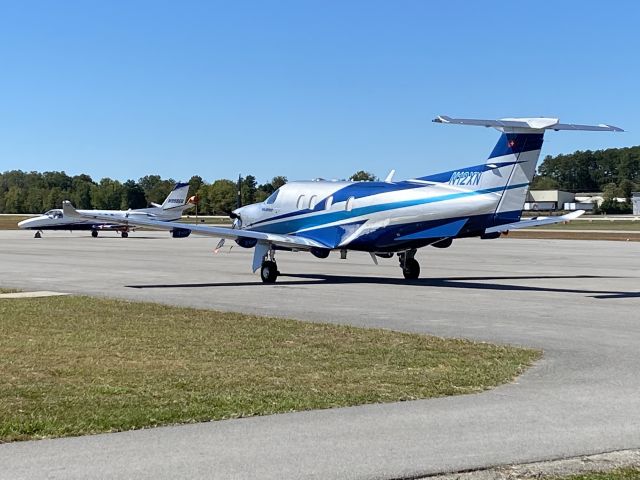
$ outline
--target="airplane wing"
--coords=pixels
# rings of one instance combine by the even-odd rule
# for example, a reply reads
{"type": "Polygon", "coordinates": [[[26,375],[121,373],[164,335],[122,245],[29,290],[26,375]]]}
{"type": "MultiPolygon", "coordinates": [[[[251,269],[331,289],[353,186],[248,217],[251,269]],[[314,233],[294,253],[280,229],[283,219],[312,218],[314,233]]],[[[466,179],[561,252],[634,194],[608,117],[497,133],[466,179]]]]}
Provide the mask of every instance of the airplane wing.
{"type": "Polygon", "coordinates": [[[181,229],[188,230],[194,233],[233,240],[240,239],[250,239],[264,242],[268,242],[279,246],[297,249],[308,250],[312,248],[321,248],[325,249],[328,247],[314,240],[299,236],[282,234],[275,234],[223,227],[151,220],[131,217],[122,219],[97,215],[88,213],[81,213],[76,210],[69,201],[63,201],[63,214],[68,217],[83,219],[90,218],[100,220],[107,220],[112,223],[115,222],[125,225],[132,225],[142,227],[165,230],[181,229]]]}
{"type": "Polygon", "coordinates": [[[506,232],[506,231],[552,224],[565,222],[577,218],[586,212],[583,210],[578,210],[574,212],[560,216],[546,217],[537,217],[512,223],[489,228],[485,230],[485,233],[489,233],[506,232]]]}

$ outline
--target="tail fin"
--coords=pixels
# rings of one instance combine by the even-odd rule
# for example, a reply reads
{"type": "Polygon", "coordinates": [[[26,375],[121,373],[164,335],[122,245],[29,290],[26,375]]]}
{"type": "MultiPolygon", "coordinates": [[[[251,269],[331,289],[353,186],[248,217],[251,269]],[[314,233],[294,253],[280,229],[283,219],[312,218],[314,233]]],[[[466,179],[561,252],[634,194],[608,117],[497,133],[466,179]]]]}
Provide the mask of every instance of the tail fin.
{"type": "Polygon", "coordinates": [[[423,180],[437,181],[458,186],[465,189],[499,193],[501,197],[496,207],[495,214],[496,223],[505,223],[519,221],[530,183],[533,178],[542,147],[545,130],[579,130],[602,131],[623,131],[619,128],[607,125],[590,126],[586,125],[560,124],[557,118],[515,118],[495,120],[457,119],[444,116],[439,116],[433,122],[442,123],[491,127],[503,132],[485,164],[465,168],[430,177],[424,177],[423,180]]]}
{"type": "Polygon", "coordinates": [[[187,194],[188,196],[189,184],[187,183],[177,183],[174,188],[167,197],[162,204],[161,207],[163,210],[167,210],[182,206],[186,204],[187,194]]]}

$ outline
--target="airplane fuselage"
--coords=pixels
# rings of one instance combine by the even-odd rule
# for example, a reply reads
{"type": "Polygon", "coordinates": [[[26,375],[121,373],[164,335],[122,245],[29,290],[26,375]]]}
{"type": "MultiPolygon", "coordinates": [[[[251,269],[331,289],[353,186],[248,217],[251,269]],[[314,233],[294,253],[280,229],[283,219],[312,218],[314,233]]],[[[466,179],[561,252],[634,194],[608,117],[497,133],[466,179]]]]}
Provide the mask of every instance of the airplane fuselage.
{"type": "Polygon", "coordinates": [[[241,218],[243,229],[274,234],[297,235],[319,241],[331,249],[350,249],[377,252],[390,252],[422,247],[450,235],[464,221],[464,225],[455,232],[455,236],[480,235],[486,226],[493,221],[496,208],[502,193],[487,190],[468,190],[459,186],[424,181],[384,182],[352,182],[312,181],[308,182],[291,182],[280,188],[275,198],[238,209],[234,212],[241,218]]]}

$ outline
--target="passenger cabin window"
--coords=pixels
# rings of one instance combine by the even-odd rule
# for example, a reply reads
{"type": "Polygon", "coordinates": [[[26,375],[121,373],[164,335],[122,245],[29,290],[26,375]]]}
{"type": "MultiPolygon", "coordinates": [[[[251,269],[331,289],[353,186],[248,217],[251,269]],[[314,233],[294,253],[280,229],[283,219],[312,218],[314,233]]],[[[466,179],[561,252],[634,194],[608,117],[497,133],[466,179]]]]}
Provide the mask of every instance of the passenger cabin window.
{"type": "Polygon", "coordinates": [[[275,191],[265,200],[266,205],[267,204],[274,204],[279,193],[279,189],[275,191]]]}
{"type": "Polygon", "coordinates": [[[318,196],[314,195],[310,198],[309,205],[309,209],[314,209],[317,203],[317,197],[318,196]]]}
{"type": "Polygon", "coordinates": [[[346,203],[345,208],[346,211],[352,211],[354,201],[354,197],[349,197],[349,198],[346,203]]]}
{"type": "Polygon", "coordinates": [[[333,203],[333,196],[329,196],[331,197],[328,197],[325,203],[325,209],[328,210],[330,209],[333,203]]]}
{"type": "Polygon", "coordinates": [[[301,210],[302,209],[304,208],[305,196],[306,195],[300,195],[300,196],[298,199],[297,205],[297,209],[301,210]]]}

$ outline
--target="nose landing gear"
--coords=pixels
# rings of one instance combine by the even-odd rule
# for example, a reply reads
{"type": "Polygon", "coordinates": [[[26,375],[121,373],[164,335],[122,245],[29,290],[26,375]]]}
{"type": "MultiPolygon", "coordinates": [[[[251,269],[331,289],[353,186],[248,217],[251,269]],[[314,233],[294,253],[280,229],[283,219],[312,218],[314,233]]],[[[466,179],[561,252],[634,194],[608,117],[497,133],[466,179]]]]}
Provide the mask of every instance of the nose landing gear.
{"type": "Polygon", "coordinates": [[[402,271],[405,279],[411,280],[419,278],[420,272],[420,266],[418,261],[414,257],[417,251],[416,249],[412,249],[404,252],[398,253],[399,260],[402,271]]]}

